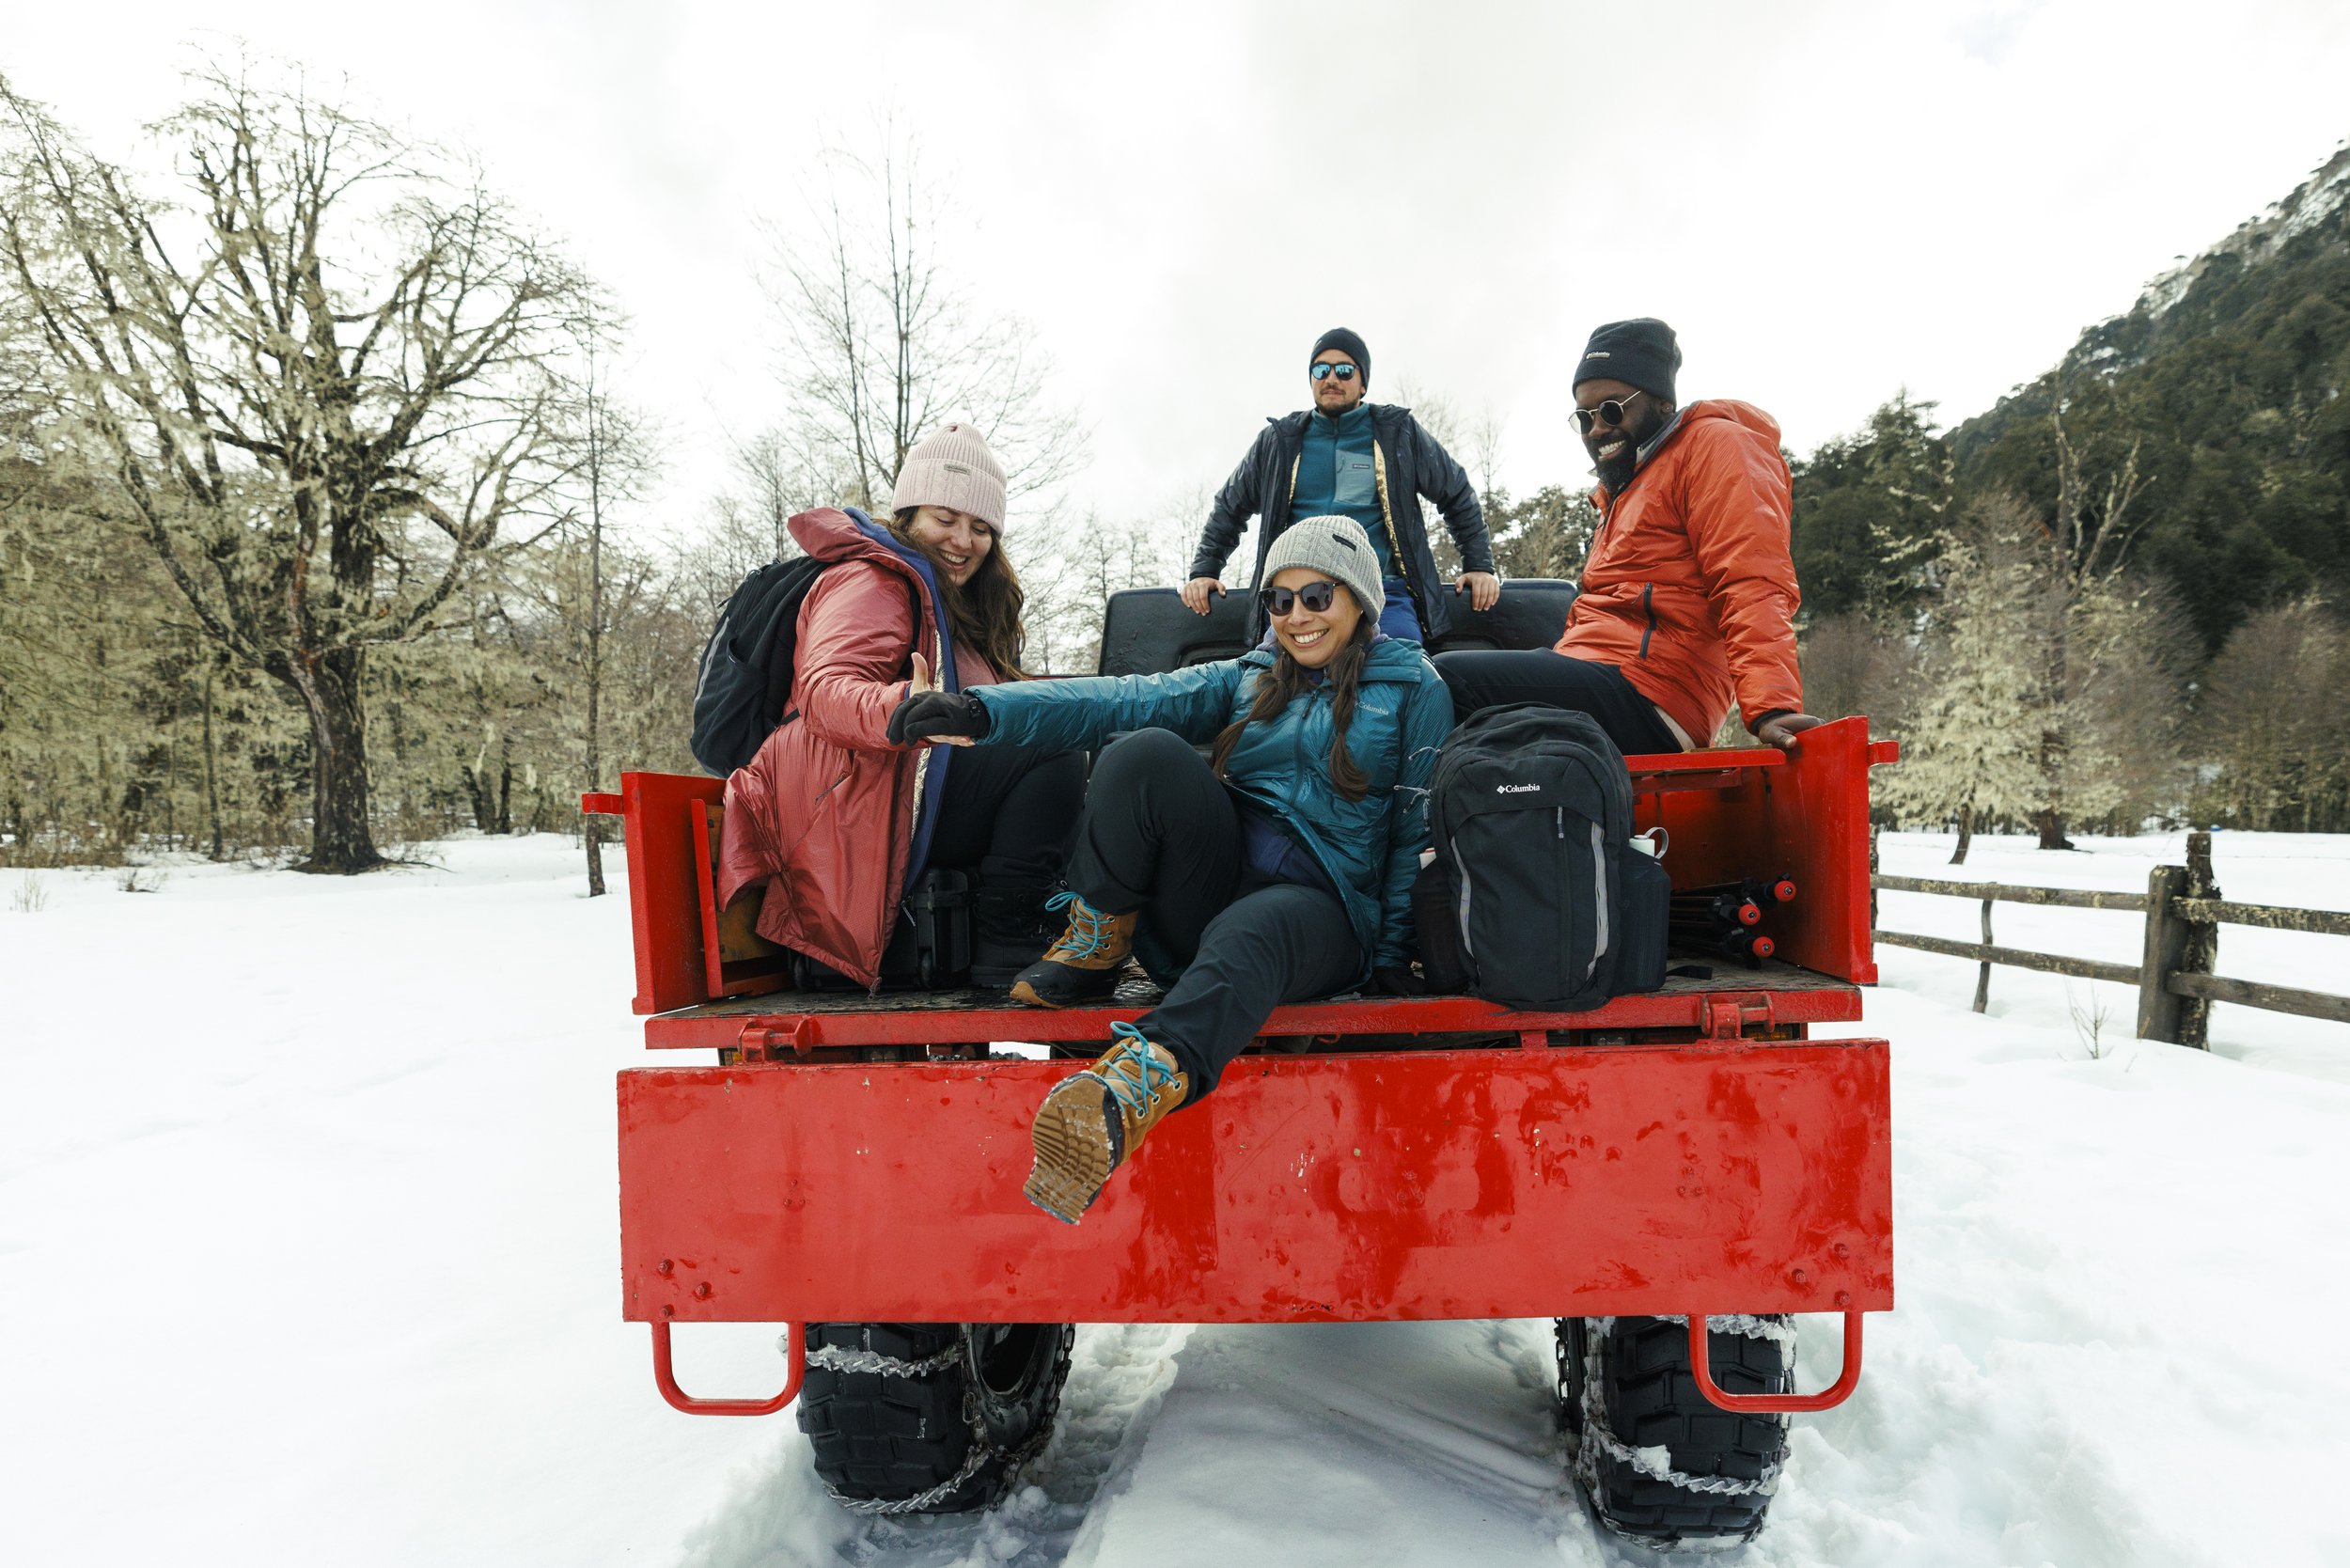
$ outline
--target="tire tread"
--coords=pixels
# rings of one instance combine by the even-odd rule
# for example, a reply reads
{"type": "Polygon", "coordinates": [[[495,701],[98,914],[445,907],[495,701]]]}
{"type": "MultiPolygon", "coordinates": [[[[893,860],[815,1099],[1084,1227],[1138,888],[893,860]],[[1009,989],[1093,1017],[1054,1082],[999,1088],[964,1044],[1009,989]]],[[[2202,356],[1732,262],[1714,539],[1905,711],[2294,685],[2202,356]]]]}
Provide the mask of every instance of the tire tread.
{"type": "MultiPolygon", "coordinates": [[[[1659,1545],[1701,1542],[1727,1544],[1752,1539],[1764,1523],[1772,1491],[1713,1493],[1648,1473],[1608,1449],[1606,1434],[1629,1448],[1664,1447],[1676,1477],[1713,1478],[1749,1483],[1773,1482],[1787,1455],[1787,1417],[1728,1412],[1715,1405],[1700,1392],[1688,1357],[1686,1328],[1679,1320],[1627,1316],[1612,1320],[1598,1348],[1600,1424],[1589,1421],[1584,1399],[1590,1334],[1583,1320],[1559,1320],[1557,1329],[1563,1425],[1577,1448],[1576,1475],[1600,1518],[1620,1532],[1659,1545]]],[[[1716,1329],[1708,1334],[1710,1370],[1717,1386],[1731,1393],[1778,1392],[1792,1388],[1792,1348],[1778,1341],[1716,1329]]]]}

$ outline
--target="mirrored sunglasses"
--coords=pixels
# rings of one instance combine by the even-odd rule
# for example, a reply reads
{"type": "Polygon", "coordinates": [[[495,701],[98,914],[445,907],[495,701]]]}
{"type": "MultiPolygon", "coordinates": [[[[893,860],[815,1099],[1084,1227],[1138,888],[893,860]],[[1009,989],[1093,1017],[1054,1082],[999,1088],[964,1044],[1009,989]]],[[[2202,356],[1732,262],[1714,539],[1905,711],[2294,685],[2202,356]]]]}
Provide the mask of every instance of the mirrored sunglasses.
{"type": "Polygon", "coordinates": [[[1310,368],[1311,378],[1317,382],[1323,381],[1335,374],[1341,383],[1352,382],[1357,374],[1357,368],[1353,363],[1340,362],[1337,363],[1315,363],[1310,368]]]}
{"type": "Polygon", "coordinates": [[[1301,603],[1309,613],[1320,614],[1328,611],[1333,604],[1337,584],[1327,580],[1316,580],[1294,589],[1282,587],[1271,588],[1259,591],[1259,601],[1271,618],[1289,616],[1294,604],[1301,603]]]}

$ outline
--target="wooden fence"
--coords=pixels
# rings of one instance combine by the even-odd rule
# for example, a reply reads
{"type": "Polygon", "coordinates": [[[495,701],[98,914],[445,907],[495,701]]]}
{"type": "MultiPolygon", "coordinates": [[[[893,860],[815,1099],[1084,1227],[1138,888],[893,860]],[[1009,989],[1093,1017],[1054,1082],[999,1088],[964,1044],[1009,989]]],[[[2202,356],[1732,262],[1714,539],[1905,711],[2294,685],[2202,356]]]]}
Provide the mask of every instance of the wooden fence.
{"type": "Polygon", "coordinates": [[[2350,1023],[2350,997],[2235,980],[2215,975],[2220,924],[2350,936],[2350,913],[2238,903],[2223,900],[2213,875],[2210,834],[2199,831],[2188,835],[2186,865],[2154,868],[2145,894],[1959,882],[1874,874],[1872,885],[1878,889],[1980,900],[1982,939],[1979,944],[1878,929],[1875,942],[1977,961],[1980,968],[1973,1011],[1985,1011],[1992,965],[2000,964],[2137,986],[2139,993],[2138,1037],[2206,1047],[2210,1004],[2217,1001],[2350,1023]],[[2141,962],[2136,966],[1995,946],[1991,912],[1997,902],[2145,914],[2141,962]]]}

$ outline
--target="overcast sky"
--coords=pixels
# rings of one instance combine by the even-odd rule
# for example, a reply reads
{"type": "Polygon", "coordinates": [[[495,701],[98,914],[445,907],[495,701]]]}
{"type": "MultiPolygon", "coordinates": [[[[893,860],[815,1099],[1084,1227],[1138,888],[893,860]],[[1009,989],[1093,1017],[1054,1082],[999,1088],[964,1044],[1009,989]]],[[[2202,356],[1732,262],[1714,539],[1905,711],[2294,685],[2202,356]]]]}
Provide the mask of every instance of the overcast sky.
{"type": "Polygon", "coordinates": [[[1406,383],[1505,421],[1501,477],[1515,489],[1586,479],[1566,377],[1592,323],[1633,313],[1664,316],[1683,336],[1683,397],[1738,396],[1771,410],[1798,451],[1850,428],[1904,384],[1955,421],[2050,365],[2083,325],[2127,308],[2144,281],[2286,194],[2350,132],[2350,6],[2340,0],[1998,0],[1988,5],[1792,0],[1778,4],[939,5],[519,4],[517,0],[405,0],[400,7],[121,0],[101,7],[15,8],[0,33],[0,70],[112,154],[174,101],[189,44],[230,37],[352,83],[422,133],[471,143],[500,186],[567,240],[634,318],[625,392],[665,417],[679,445],[647,521],[684,527],[726,481],[721,427],[749,431],[777,409],[754,272],[761,213],[790,224],[811,160],[827,143],[870,149],[876,114],[894,108],[968,224],[950,259],[976,300],[1029,320],[1056,365],[1055,390],[1091,428],[1090,462],[1067,499],[1112,517],[1152,516],[1230,470],[1265,416],[1303,406],[1307,349],[1324,327],[1351,324],[1370,342],[1375,399],[1406,383]]]}

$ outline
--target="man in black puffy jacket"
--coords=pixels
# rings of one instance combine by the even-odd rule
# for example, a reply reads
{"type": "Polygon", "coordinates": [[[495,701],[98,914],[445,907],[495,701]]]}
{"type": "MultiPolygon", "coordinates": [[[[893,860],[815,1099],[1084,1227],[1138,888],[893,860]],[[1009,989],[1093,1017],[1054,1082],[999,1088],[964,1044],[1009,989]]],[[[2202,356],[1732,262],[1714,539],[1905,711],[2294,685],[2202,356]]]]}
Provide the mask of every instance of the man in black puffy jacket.
{"type": "MultiPolygon", "coordinates": [[[[1464,468],[1402,407],[1366,402],[1371,356],[1359,335],[1336,327],[1317,339],[1308,364],[1312,409],[1272,419],[1216,495],[1181,597],[1195,613],[1208,614],[1213,594],[1227,591],[1219,577],[1251,515],[1262,518],[1257,547],[1258,576],[1271,541],[1300,518],[1345,514],[1361,525],[1378,555],[1387,604],[1380,628],[1389,635],[1423,642],[1444,635],[1449,622],[1449,600],[1438,579],[1418,505],[1421,496],[1434,503],[1456,541],[1464,567],[1452,593],[1466,593],[1479,611],[1490,607],[1500,591],[1479,501],[1464,468]]],[[[1264,632],[1262,611],[1251,605],[1251,637],[1264,632]]]]}

